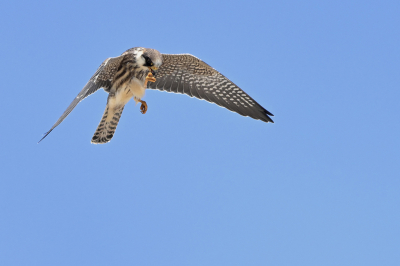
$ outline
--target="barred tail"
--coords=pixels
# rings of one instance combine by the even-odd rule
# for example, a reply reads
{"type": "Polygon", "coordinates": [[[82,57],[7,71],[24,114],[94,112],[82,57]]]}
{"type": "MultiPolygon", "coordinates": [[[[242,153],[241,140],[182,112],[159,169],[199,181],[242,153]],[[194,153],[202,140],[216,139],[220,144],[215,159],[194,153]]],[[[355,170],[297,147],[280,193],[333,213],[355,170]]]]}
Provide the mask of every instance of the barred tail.
{"type": "Polygon", "coordinates": [[[92,138],[91,143],[96,144],[103,144],[109,142],[112,138],[114,134],[122,113],[124,106],[121,107],[116,109],[110,108],[108,103],[100,123],[94,134],[92,138]]]}

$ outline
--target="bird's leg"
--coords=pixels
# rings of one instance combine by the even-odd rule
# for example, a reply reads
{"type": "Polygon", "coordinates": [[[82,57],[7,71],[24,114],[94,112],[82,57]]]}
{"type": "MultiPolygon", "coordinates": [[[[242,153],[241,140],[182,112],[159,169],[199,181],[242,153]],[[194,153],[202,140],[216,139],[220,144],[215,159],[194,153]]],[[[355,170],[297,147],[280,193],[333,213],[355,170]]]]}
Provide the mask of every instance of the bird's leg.
{"type": "MultiPolygon", "coordinates": [[[[152,71],[149,67],[149,72],[145,79],[144,86],[144,88],[147,88],[147,83],[150,82],[155,82],[156,80],[153,75],[152,72],[152,71]]],[[[148,107],[146,102],[142,100],[137,100],[142,103],[140,109],[142,114],[145,114],[147,111],[148,107]]]]}
{"type": "Polygon", "coordinates": [[[155,82],[156,80],[153,75],[152,72],[151,68],[147,76],[146,77],[144,85],[144,88],[147,88],[147,84],[150,80],[150,82],[155,82]]]}
{"type": "Polygon", "coordinates": [[[141,106],[140,109],[142,114],[145,114],[147,111],[147,103],[145,101],[141,100],[138,101],[141,102],[141,106]]]}

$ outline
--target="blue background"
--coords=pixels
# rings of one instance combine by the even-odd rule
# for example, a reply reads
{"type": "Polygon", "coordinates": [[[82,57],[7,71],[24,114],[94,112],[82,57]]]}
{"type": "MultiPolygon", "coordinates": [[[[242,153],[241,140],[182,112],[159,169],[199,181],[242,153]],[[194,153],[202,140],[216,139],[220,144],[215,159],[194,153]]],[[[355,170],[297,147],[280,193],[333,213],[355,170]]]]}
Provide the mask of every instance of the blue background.
{"type": "Polygon", "coordinates": [[[1,108],[0,189],[0,265],[400,265],[400,164],[399,139],[400,1],[208,1],[4,1],[0,3],[1,108]],[[89,143],[104,111],[107,94],[102,90],[80,103],[67,119],[39,144],[38,140],[54,123],[104,60],[135,46],[155,48],[163,53],[190,53],[202,59],[229,78],[275,115],[275,124],[269,124],[233,113],[216,105],[185,96],[149,90],[144,98],[149,106],[148,114],[142,115],[132,101],[127,105],[114,138],[107,145],[93,145],[89,143]]]}

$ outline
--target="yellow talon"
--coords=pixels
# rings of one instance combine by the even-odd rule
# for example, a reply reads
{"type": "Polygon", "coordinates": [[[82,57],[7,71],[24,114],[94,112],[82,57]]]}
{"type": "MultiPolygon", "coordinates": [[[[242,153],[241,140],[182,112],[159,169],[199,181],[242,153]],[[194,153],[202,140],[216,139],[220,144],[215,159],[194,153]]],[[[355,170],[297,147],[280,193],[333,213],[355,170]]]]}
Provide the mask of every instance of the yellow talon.
{"type": "Polygon", "coordinates": [[[151,69],[146,77],[144,85],[145,88],[147,88],[147,83],[150,82],[155,82],[156,80],[153,75],[151,71],[151,69]]]}

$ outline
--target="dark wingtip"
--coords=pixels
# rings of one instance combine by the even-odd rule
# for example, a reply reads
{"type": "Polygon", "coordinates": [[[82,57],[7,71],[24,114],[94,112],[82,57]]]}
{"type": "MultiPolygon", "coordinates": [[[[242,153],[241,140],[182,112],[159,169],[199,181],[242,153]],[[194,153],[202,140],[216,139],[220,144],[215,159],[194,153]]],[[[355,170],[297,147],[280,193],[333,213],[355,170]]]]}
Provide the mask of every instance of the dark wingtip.
{"type": "Polygon", "coordinates": [[[275,116],[273,114],[267,111],[268,116],[269,114],[268,118],[269,118],[269,122],[274,123],[274,122],[271,117],[269,117],[270,116],[275,116]]]}
{"type": "Polygon", "coordinates": [[[36,143],[39,144],[45,137],[46,139],[47,135],[53,130],[51,130],[45,133],[44,132],[44,136],[36,143]]]}
{"type": "Polygon", "coordinates": [[[267,121],[264,122],[269,122],[274,123],[274,122],[270,116],[274,116],[272,113],[267,110],[263,108],[264,114],[266,118],[267,121]]]}
{"type": "Polygon", "coordinates": [[[272,116],[274,116],[274,115],[267,111],[268,114],[267,116],[269,121],[267,122],[275,123],[273,119],[272,121],[272,118],[268,116],[268,115],[272,116]]]}
{"type": "Polygon", "coordinates": [[[264,109],[266,114],[270,116],[274,116],[272,113],[267,110],[264,109]]]}
{"type": "Polygon", "coordinates": [[[264,122],[269,123],[274,123],[274,121],[270,118],[272,117],[270,117],[265,113],[262,114],[264,115],[257,117],[259,118],[254,118],[257,119],[258,119],[264,122]]]}
{"type": "Polygon", "coordinates": [[[269,120],[266,122],[274,123],[274,122],[269,116],[267,120],[269,120]]]}

